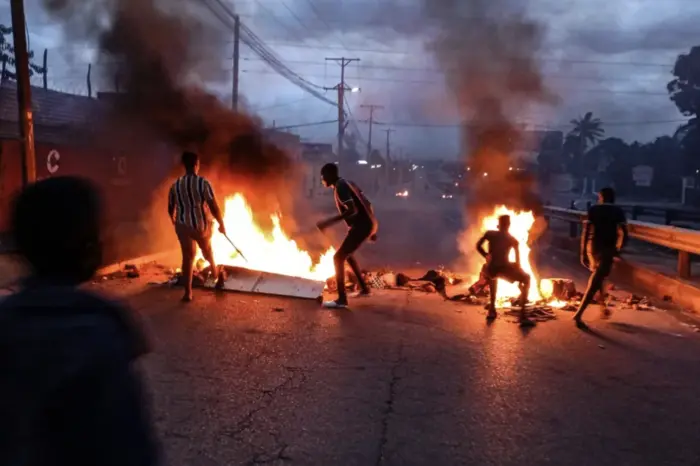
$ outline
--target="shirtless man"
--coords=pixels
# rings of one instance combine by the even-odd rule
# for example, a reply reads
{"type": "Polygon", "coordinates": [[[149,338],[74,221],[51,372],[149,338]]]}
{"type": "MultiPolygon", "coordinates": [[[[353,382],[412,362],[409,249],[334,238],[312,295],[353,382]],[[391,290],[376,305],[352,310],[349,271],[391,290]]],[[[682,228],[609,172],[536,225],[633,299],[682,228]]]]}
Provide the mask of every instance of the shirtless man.
{"type": "MultiPolygon", "coordinates": [[[[574,317],[575,322],[578,327],[585,329],[586,325],[582,320],[583,313],[592,301],[596,293],[600,291],[604,295],[604,282],[612,270],[614,259],[625,245],[628,239],[628,232],[625,214],[618,206],[614,205],[615,199],[615,191],[610,187],[601,189],[598,196],[599,203],[589,209],[581,241],[581,263],[592,272],[589,281],[588,286],[577,311],[574,317]]],[[[609,315],[609,311],[606,306],[603,311],[605,316],[609,315]]]]}
{"type": "Polygon", "coordinates": [[[520,321],[520,326],[532,326],[533,322],[528,319],[525,312],[530,284],[530,276],[521,268],[518,241],[509,233],[510,219],[508,215],[499,216],[498,231],[487,231],[478,241],[476,247],[478,252],[487,260],[486,273],[489,283],[490,303],[488,309],[487,320],[494,320],[497,316],[496,310],[497,280],[502,279],[512,282],[517,282],[521,291],[520,304],[521,304],[520,321]],[[511,250],[515,250],[515,262],[510,262],[509,255],[511,250]],[[488,251],[484,249],[484,243],[488,243],[488,251]]]}

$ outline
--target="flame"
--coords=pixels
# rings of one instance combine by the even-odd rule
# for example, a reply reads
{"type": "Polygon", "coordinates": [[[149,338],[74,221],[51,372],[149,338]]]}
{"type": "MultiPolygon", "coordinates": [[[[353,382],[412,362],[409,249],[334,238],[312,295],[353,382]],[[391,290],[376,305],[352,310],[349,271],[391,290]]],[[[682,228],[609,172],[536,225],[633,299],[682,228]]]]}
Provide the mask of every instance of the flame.
{"type": "MultiPolygon", "coordinates": [[[[481,227],[482,233],[491,230],[497,230],[498,224],[498,218],[503,215],[509,215],[511,220],[510,233],[518,242],[521,265],[522,269],[531,277],[531,284],[528,296],[528,300],[532,302],[543,300],[537,287],[538,280],[532,269],[530,262],[530,249],[528,245],[529,232],[535,222],[535,218],[531,211],[517,212],[504,206],[500,206],[495,209],[493,214],[483,219],[481,223],[481,227]]],[[[508,307],[510,298],[515,298],[520,296],[520,291],[517,283],[510,283],[504,280],[498,280],[497,295],[497,302],[500,307],[508,307]]],[[[510,261],[515,261],[515,252],[511,251],[509,258],[510,261]]]]}
{"type": "MultiPolygon", "coordinates": [[[[212,246],[217,264],[243,267],[249,269],[321,281],[325,281],[335,273],[333,259],[336,250],[331,247],[321,257],[318,263],[314,264],[310,254],[298,247],[296,242],[290,238],[281,228],[279,215],[272,215],[273,231],[265,232],[255,223],[252,212],[243,195],[238,193],[226,198],[224,205],[224,222],[229,237],[240,250],[248,261],[242,258],[223,235],[216,230],[212,239],[212,246]]],[[[203,258],[199,250],[198,259],[203,258]]]]}

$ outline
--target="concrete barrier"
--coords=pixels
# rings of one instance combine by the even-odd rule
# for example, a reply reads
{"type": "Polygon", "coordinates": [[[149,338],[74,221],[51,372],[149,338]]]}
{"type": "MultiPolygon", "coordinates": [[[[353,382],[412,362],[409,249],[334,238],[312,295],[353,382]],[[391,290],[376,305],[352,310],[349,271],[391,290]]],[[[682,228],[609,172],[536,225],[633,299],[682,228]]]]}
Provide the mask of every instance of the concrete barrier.
{"type": "MultiPolygon", "coordinates": [[[[624,253],[622,258],[616,259],[611,278],[614,283],[618,283],[655,298],[669,301],[685,310],[694,314],[700,314],[700,287],[694,283],[686,281],[680,278],[654,270],[630,260],[625,260],[624,253]]],[[[559,250],[567,252],[565,255],[572,264],[579,262],[579,240],[575,238],[569,238],[556,235],[552,235],[547,238],[550,245],[559,250]]]]}

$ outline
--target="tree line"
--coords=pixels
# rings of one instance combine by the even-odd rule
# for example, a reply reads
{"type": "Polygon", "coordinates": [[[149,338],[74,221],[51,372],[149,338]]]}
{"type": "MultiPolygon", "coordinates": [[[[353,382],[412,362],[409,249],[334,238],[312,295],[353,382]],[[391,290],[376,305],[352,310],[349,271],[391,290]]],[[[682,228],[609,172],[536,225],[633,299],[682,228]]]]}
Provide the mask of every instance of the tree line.
{"type": "Polygon", "coordinates": [[[680,194],[682,176],[696,176],[700,167],[700,81],[700,46],[695,46],[687,53],[678,55],[672,70],[672,78],[666,86],[671,100],[683,116],[688,117],[688,121],[677,128],[674,134],[658,137],[654,141],[645,143],[636,142],[628,143],[619,138],[605,137],[605,123],[590,112],[570,121],[571,129],[565,134],[549,133],[541,143],[538,162],[541,177],[546,183],[555,174],[572,174],[576,182],[576,188],[581,188],[584,178],[602,179],[613,185],[623,194],[631,194],[638,190],[633,177],[633,167],[638,166],[648,166],[654,170],[652,185],[648,190],[656,196],[674,198],[680,194]]]}

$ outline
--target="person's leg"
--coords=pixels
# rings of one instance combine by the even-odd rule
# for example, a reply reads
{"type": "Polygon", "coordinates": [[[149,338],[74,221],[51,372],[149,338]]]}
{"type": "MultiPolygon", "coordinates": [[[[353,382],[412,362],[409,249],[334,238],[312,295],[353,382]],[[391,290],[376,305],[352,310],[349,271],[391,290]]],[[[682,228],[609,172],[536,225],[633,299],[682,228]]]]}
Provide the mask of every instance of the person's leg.
{"type": "Polygon", "coordinates": [[[346,237],[334,256],[334,260],[338,297],[336,301],[324,303],[324,307],[344,307],[348,305],[347,295],[345,287],[345,262],[359,247],[366,238],[363,234],[365,232],[358,232],[358,230],[351,228],[346,237]]]}
{"type": "Polygon", "coordinates": [[[219,273],[219,271],[215,259],[212,246],[212,242],[213,230],[210,225],[205,231],[199,233],[197,240],[197,243],[202,252],[204,259],[209,263],[212,273],[212,277],[215,282],[217,287],[220,287],[224,284],[218,279],[223,277],[219,273]]]}
{"type": "Polygon", "coordinates": [[[348,264],[353,272],[357,278],[360,289],[360,293],[364,295],[370,294],[370,290],[362,274],[361,270],[357,261],[354,256],[355,255],[351,255],[346,258],[348,264]]]}
{"type": "Polygon", "coordinates": [[[531,282],[530,276],[522,270],[519,270],[519,287],[521,291],[520,302],[521,306],[520,317],[520,326],[530,326],[535,324],[528,318],[526,310],[531,282]]]}
{"type": "Polygon", "coordinates": [[[496,308],[497,288],[497,278],[488,278],[489,296],[489,306],[488,311],[487,318],[492,319],[497,316],[496,308]]]}
{"type": "Polygon", "coordinates": [[[181,266],[184,289],[184,294],[182,300],[187,302],[192,300],[192,291],[193,273],[194,261],[196,253],[196,247],[195,240],[192,238],[191,233],[188,228],[182,225],[176,225],[176,231],[181,248],[182,258],[182,268],[181,266]]]}
{"type": "Polygon", "coordinates": [[[600,266],[600,264],[595,264],[595,267],[592,272],[585,292],[578,309],[574,317],[574,319],[578,325],[582,325],[582,317],[585,311],[592,301],[595,295],[601,288],[605,278],[604,271],[600,266]]]}

